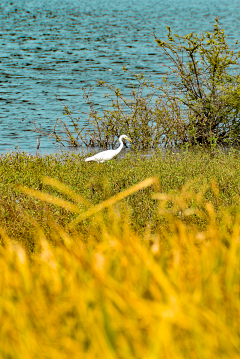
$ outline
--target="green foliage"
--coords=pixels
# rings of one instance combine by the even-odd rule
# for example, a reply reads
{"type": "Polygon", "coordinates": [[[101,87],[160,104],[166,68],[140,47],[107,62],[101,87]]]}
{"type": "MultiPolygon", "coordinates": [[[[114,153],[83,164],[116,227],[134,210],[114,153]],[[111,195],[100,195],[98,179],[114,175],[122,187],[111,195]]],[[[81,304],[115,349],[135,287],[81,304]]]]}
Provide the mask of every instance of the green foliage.
{"type": "Polygon", "coordinates": [[[168,78],[167,80],[170,85],[170,91],[162,86],[162,90],[173,100],[179,101],[185,109],[184,121],[185,133],[186,138],[183,140],[191,143],[199,143],[204,145],[233,143],[239,143],[240,135],[240,118],[239,114],[240,104],[240,86],[239,63],[240,51],[236,52],[232,51],[227,43],[225,34],[223,29],[220,29],[218,19],[216,18],[213,32],[206,32],[198,36],[197,34],[191,33],[185,36],[173,35],[171,30],[168,26],[168,41],[162,41],[156,38],[157,43],[165,55],[172,63],[169,74],[174,78],[170,81],[168,78]],[[171,93],[172,90],[176,91],[173,96],[171,93]]]}
{"type": "MultiPolygon", "coordinates": [[[[0,189],[1,193],[0,204],[0,218],[9,235],[24,244],[31,252],[35,245],[34,229],[30,221],[25,220],[25,211],[45,228],[46,233],[50,233],[47,217],[52,216],[60,224],[65,226],[77,216],[67,209],[63,209],[51,204],[47,204],[24,195],[18,188],[25,185],[35,190],[46,191],[52,195],[65,199],[57,190],[42,182],[42,180],[46,175],[66,184],[89,202],[82,205],[82,211],[107,199],[149,177],[157,177],[162,192],[171,195],[179,193],[188,183],[192,184],[188,191],[198,192],[203,188],[205,192],[204,197],[206,201],[211,201],[217,210],[225,206],[233,206],[239,202],[240,184],[240,163],[238,155],[233,151],[225,154],[217,151],[212,154],[201,151],[197,153],[185,151],[181,153],[167,153],[157,152],[151,157],[142,158],[136,154],[130,156],[126,155],[124,159],[119,158],[102,164],[92,163],[85,163],[80,155],[68,155],[40,157],[30,157],[25,154],[14,153],[2,157],[0,163],[0,174],[1,178],[0,189]],[[217,201],[210,187],[212,178],[216,181],[219,191],[219,196],[217,201]]],[[[159,218],[158,210],[152,197],[153,190],[151,188],[124,199],[124,211],[128,211],[131,218],[131,225],[137,233],[142,233],[147,228],[159,228],[166,224],[164,218],[159,218]]],[[[185,217],[186,224],[198,223],[200,231],[207,224],[194,215],[185,217]]],[[[90,230],[89,223],[85,221],[79,224],[79,230],[87,236],[90,230]]]]}
{"type": "MultiPolygon", "coordinates": [[[[91,100],[91,90],[83,93],[90,110],[83,127],[81,118],[74,118],[71,111],[64,104],[64,114],[70,118],[70,125],[58,119],[51,135],[56,142],[62,144],[67,143],[72,146],[95,146],[107,148],[113,147],[117,142],[117,138],[122,134],[128,135],[133,141],[132,148],[166,148],[187,147],[194,145],[216,147],[216,145],[234,145],[239,144],[240,134],[240,86],[239,63],[240,51],[235,52],[231,50],[227,42],[224,30],[220,28],[217,18],[213,30],[199,35],[193,33],[183,36],[173,34],[171,28],[168,27],[167,41],[163,41],[155,37],[156,42],[163,53],[164,60],[161,62],[161,66],[167,69],[161,85],[154,84],[151,79],[147,80],[142,74],[129,74],[133,81],[129,86],[132,90],[126,97],[120,89],[108,84],[104,81],[99,81],[98,85],[108,90],[105,96],[109,101],[108,105],[98,111],[91,100]]],[[[124,73],[128,70],[123,66],[124,73]]]]}

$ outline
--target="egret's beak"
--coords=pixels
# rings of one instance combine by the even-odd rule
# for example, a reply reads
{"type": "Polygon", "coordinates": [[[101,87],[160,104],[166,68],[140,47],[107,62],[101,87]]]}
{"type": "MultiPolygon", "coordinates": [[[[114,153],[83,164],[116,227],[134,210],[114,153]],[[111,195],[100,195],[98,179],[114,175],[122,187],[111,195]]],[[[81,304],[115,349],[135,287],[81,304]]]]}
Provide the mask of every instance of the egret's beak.
{"type": "Polygon", "coordinates": [[[130,141],[131,142],[133,141],[126,136],[126,139],[130,141]]]}

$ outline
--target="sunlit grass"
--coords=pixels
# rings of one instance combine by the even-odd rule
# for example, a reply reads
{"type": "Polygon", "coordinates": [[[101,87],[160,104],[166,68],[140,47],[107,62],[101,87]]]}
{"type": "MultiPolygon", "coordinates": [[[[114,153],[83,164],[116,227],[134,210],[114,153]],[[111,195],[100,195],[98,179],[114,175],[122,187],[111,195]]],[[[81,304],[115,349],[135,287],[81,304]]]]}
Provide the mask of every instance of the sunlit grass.
{"type": "Polygon", "coordinates": [[[0,281],[0,321],[1,325],[0,352],[3,358],[183,358],[240,358],[240,261],[240,209],[239,204],[240,182],[239,177],[240,161],[234,153],[226,155],[220,153],[213,157],[206,153],[175,155],[171,154],[163,156],[159,154],[150,159],[128,157],[122,160],[101,164],[87,164],[77,156],[66,156],[62,158],[29,158],[25,155],[12,155],[1,159],[0,167],[1,174],[0,281]]]}

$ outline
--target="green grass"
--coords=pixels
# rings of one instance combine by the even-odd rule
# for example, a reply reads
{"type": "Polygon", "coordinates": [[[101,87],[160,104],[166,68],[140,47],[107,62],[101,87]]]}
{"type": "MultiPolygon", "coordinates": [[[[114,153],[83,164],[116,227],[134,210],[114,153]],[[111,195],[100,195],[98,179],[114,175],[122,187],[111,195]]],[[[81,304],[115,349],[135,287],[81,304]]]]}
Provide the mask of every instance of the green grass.
{"type": "MultiPolygon", "coordinates": [[[[0,176],[1,180],[0,187],[1,194],[0,203],[0,216],[2,224],[6,227],[9,235],[29,246],[30,251],[34,242],[32,238],[34,231],[31,224],[26,221],[24,212],[25,210],[45,227],[48,222],[47,218],[50,214],[62,225],[69,223],[76,215],[57,206],[47,204],[24,195],[18,188],[20,185],[47,192],[66,199],[59,192],[44,184],[42,180],[46,176],[56,179],[69,186],[72,190],[81,195],[94,205],[149,177],[157,177],[159,181],[159,190],[164,193],[171,194],[178,194],[186,184],[191,182],[190,189],[194,192],[201,191],[201,188],[206,187],[204,197],[206,201],[211,201],[217,209],[223,206],[232,206],[239,204],[240,184],[240,161],[238,155],[233,152],[228,154],[216,153],[214,157],[209,153],[200,152],[196,153],[186,152],[182,154],[164,154],[160,152],[149,158],[142,158],[137,155],[130,155],[122,159],[117,159],[101,164],[84,162],[82,157],[78,155],[64,155],[57,157],[52,156],[41,158],[30,157],[24,154],[13,154],[2,157],[0,164],[0,176]],[[212,187],[212,180],[217,185],[219,193],[216,200],[212,187]]],[[[124,206],[131,214],[132,227],[138,232],[143,232],[145,228],[150,226],[156,228],[159,223],[158,209],[152,196],[154,190],[150,188],[125,199],[124,206]]],[[[85,223],[85,230],[88,231],[88,223],[85,223]]],[[[205,225],[200,220],[199,225],[205,225]]],[[[84,230],[83,223],[80,230],[84,230]]],[[[197,218],[190,219],[196,222],[197,218]]]]}
{"type": "Polygon", "coordinates": [[[0,229],[0,321],[1,325],[0,348],[0,357],[9,359],[54,358],[138,358],[201,359],[210,358],[240,358],[240,268],[239,263],[240,239],[240,160],[237,153],[221,153],[187,152],[180,154],[163,154],[159,152],[149,159],[134,154],[102,164],[84,162],[81,156],[69,155],[35,158],[20,154],[13,154],[2,157],[0,163],[1,188],[0,211],[1,222],[0,229]]]}

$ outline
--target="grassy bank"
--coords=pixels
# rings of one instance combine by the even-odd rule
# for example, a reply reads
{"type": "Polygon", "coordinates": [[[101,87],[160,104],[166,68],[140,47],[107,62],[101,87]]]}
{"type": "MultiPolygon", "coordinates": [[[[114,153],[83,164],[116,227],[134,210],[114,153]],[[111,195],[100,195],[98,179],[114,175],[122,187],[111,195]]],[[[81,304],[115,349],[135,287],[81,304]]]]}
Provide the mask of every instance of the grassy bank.
{"type": "Polygon", "coordinates": [[[240,282],[239,254],[240,250],[240,161],[238,153],[223,154],[198,152],[199,153],[166,154],[156,153],[151,159],[131,155],[102,164],[84,162],[80,156],[66,155],[59,157],[31,158],[23,154],[13,154],[2,157],[0,162],[1,192],[0,206],[1,228],[0,320],[1,324],[0,353],[3,358],[139,358],[239,358],[240,282]]]}
{"type": "MultiPolygon", "coordinates": [[[[48,216],[50,215],[60,224],[65,226],[75,218],[76,214],[57,206],[51,205],[25,195],[19,187],[24,186],[66,199],[70,198],[60,192],[55,188],[44,183],[43,178],[48,177],[53,178],[67,185],[73,191],[85,198],[87,202],[81,204],[82,211],[107,199],[149,177],[158,177],[158,191],[174,196],[184,190],[184,195],[202,193],[203,197],[202,202],[211,201],[217,211],[223,206],[234,206],[239,203],[240,183],[240,161],[237,153],[224,154],[220,152],[215,154],[202,152],[196,153],[186,152],[182,154],[168,154],[156,153],[152,158],[142,158],[136,155],[130,155],[122,159],[118,159],[101,164],[91,163],[85,163],[81,157],[73,155],[69,156],[36,158],[25,155],[14,154],[3,157],[0,162],[1,191],[0,206],[0,213],[2,225],[6,227],[8,234],[33,250],[35,231],[31,223],[26,220],[26,212],[43,226],[47,231],[48,225],[48,216]],[[219,192],[217,197],[215,191],[219,192]]],[[[158,228],[163,222],[158,213],[158,206],[152,195],[157,188],[149,188],[125,199],[120,205],[131,215],[131,224],[136,231],[142,233],[146,227],[158,228]]],[[[188,216],[185,220],[204,227],[205,222],[196,216],[188,216]]],[[[88,237],[90,222],[79,223],[78,229],[88,237]]],[[[189,206],[196,206],[193,201],[189,206]]],[[[171,207],[170,200],[167,206],[171,207]]],[[[187,202],[192,202],[190,197],[187,202]]],[[[176,214],[182,210],[178,209],[176,214]]]]}

